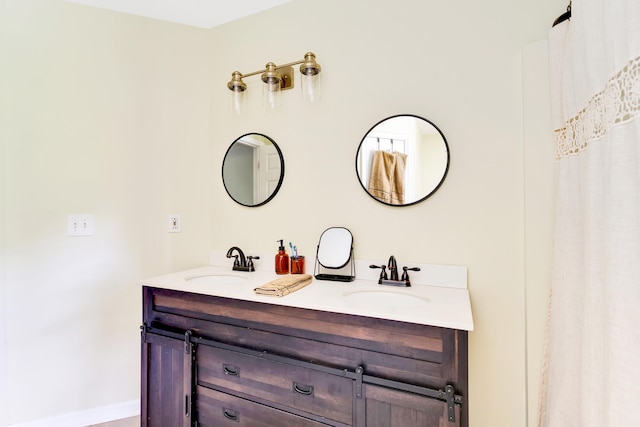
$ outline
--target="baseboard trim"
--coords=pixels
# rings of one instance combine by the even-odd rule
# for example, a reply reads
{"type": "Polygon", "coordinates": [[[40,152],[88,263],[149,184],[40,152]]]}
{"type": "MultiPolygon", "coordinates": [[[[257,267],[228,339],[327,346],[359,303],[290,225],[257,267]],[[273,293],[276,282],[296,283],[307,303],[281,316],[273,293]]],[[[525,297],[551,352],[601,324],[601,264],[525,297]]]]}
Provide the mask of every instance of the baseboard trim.
{"type": "Polygon", "coordinates": [[[15,424],[11,424],[10,427],[84,427],[130,417],[136,416],[140,414],[140,400],[134,400],[126,402],[69,413],[49,418],[31,421],[25,423],[15,424]]]}

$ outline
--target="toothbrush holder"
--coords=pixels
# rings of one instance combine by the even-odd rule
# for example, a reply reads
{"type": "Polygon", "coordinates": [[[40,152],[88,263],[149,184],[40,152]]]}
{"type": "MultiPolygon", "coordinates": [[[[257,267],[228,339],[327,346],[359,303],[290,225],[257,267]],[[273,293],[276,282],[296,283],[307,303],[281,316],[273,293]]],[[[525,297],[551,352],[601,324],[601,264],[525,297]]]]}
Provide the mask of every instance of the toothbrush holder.
{"type": "Polygon", "coordinates": [[[305,257],[300,255],[295,257],[291,257],[291,268],[290,270],[291,274],[304,274],[305,272],[305,257]]]}

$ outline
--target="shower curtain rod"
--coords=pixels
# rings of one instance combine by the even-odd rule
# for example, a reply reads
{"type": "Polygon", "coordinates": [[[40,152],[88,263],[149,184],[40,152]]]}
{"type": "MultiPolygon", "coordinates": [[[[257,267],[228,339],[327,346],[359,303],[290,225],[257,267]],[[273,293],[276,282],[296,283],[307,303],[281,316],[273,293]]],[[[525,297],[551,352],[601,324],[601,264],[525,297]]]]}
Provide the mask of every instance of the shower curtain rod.
{"type": "Polygon", "coordinates": [[[565,20],[570,20],[571,16],[571,1],[570,1],[568,6],[567,7],[567,11],[558,17],[553,23],[552,27],[554,27],[562,22],[567,21],[565,20]]]}

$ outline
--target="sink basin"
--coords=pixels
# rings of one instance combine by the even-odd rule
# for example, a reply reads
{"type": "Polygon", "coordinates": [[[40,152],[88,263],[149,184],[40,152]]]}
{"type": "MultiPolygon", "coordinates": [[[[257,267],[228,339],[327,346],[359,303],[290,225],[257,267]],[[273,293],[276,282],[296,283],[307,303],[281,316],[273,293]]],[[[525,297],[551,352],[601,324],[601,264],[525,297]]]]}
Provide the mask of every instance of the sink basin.
{"type": "Polygon", "coordinates": [[[192,277],[186,279],[189,283],[193,283],[205,285],[228,285],[241,283],[246,281],[248,279],[246,277],[238,275],[224,274],[213,274],[209,275],[204,275],[192,277]]]}
{"type": "Polygon", "coordinates": [[[358,291],[345,292],[343,295],[344,299],[348,305],[355,308],[372,309],[389,313],[396,313],[400,314],[407,310],[424,309],[428,307],[430,302],[428,298],[410,294],[406,292],[393,291],[387,290],[362,290],[358,291]]]}

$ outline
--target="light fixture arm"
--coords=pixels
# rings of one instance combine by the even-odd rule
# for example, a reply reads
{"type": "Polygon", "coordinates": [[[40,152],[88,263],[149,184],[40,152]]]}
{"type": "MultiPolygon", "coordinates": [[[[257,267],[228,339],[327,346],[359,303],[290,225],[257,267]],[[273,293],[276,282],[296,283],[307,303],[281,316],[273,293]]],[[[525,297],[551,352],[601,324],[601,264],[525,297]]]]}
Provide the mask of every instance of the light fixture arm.
{"type": "MultiPolygon", "coordinates": [[[[248,73],[240,73],[242,78],[250,77],[259,74],[266,72],[269,68],[265,68],[260,70],[248,73]]],[[[277,70],[284,68],[290,67],[294,65],[300,64],[305,61],[304,60],[293,62],[286,64],[282,65],[278,65],[274,68],[277,70]]]]}
{"type": "MultiPolygon", "coordinates": [[[[301,60],[288,63],[281,65],[276,65],[275,69],[278,70],[282,68],[286,68],[290,67],[304,63],[307,60],[305,59],[301,60]]],[[[248,73],[240,73],[240,76],[243,78],[249,77],[266,72],[269,68],[265,68],[260,70],[248,73]]],[[[315,55],[314,58],[315,60],[315,55]]]]}

